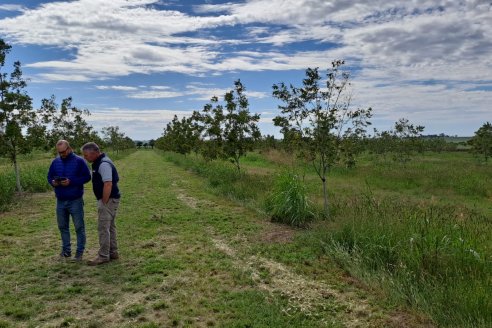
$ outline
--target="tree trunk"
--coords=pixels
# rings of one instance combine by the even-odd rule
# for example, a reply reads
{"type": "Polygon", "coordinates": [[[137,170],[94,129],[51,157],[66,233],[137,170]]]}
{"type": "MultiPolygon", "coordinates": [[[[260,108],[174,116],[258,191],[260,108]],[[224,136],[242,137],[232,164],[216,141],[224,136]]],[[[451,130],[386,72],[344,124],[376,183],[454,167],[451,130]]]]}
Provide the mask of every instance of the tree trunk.
{"type": "Polygon", "coordinates": [[[22,192],[23,191],[22,188],[20,181],[20,172],[18,163],[15,154],[14,157],[13,162],[14,166],[16,179],[16,188],[18,192],[22,192]]]}
{"type": "Polygon", "coordinates": [[[326,218],[329,218],[329,214],[328,199],[326,183],[326,176],[324,175],[322,179],[323,184],[323,188],[324,204],[324,211],[326,218]]]}
{"type": "Polygon", "coordinates": [[[237,168],[239,174],[241,174],[241,170],[239,160],[238,158],[235,162],[235,164],[237,168]]]}

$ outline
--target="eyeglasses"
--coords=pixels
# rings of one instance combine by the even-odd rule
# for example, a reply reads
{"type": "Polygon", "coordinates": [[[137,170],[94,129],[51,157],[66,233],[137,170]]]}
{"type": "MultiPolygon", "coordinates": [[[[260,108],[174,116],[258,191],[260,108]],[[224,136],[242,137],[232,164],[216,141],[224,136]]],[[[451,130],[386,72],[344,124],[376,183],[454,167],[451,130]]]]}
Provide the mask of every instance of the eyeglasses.
{"type": "Polygon", "coordinates": [[[69,147],[66,148],[66,149],[62,151],[58,151],[58,155],[59,153],[61,155],[66,153],[69,149],[69,147]]]}

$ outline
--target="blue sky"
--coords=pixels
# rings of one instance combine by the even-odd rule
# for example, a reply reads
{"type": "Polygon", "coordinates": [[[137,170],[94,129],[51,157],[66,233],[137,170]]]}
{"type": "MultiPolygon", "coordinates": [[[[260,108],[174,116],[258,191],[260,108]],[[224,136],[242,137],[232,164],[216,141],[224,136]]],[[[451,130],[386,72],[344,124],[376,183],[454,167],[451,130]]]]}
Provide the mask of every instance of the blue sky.
{"type": "Polygon", "coordinates": [[[65,97],[72,96],[76,106],[89,109],[92,114],[87,120],[98,130],[107,125],[117,125],[129,136],[135,139],[159,138],[167,122],[176,114],[182,116],[201,109],[213,95],[222,96],[239,77],[247,89],[251,112],[261,113],[260,128],[264,134],[280,135],[271,120],[278,112],[278,102],[271,97],[272,85],[281,81],[299,86],[307,67],[319,67],[324,71],[334,59],[344,59],[351,73],[354,106],[374,108],[373,126],[381,130],[390,129],[395,121],[404,117],[417,124],[424,125],[426,134],[439,133],[464,136],[472,135],[485,121],[492,121],[492,4],[488,1],[403,0],[389,1],[304,0],[186,1],[160,0],[131,0],[13,1],[5,0],[0,3],[0,36],[13,46],[9,60],[21,60],[25,76],[30,79],[28,93],[33,97],[35,106],[39,106],[41,100],[54,94],[59,102],[65,97]]]}

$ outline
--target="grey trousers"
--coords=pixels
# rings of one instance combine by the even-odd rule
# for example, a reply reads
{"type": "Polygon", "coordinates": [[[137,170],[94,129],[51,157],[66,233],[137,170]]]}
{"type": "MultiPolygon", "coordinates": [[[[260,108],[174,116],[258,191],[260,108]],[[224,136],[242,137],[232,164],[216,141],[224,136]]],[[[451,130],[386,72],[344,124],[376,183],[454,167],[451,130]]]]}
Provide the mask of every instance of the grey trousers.
{"type": "Polygon", "coordinates": [[[98,200],[98,226],[99,240],[100,248],[98,253],[101,258],[109,259],[110,255],[116,253],[118,248],[117,245],[117,236],[115,222],[116,215],[120,200],[114,198],[110,198],[107,204],[103,204],[102,200],[98,200]]]}

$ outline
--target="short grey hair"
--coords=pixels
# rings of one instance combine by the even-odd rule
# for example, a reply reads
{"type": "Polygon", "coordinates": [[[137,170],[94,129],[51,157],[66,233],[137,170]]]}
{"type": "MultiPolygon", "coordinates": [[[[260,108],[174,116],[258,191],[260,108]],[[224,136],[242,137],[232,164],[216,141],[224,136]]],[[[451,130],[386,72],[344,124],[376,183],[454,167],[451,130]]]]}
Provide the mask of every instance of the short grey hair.
{"type": "Polygon", "coordinates": [[[68,141],[63,139],[62,140],[58,140],[58,143],[57,141],[56,146],[59,146],[64,145],[68,148],[70,148],[70,145],[68,141]]]}
{"type": "Polygon", "coordinates": [[[83,152],[87,151],[96,152],[100,152],[100,148],[99,147],[96,143],[92,142],[88,142],[81,147],[81,151],[83,152]]]}

